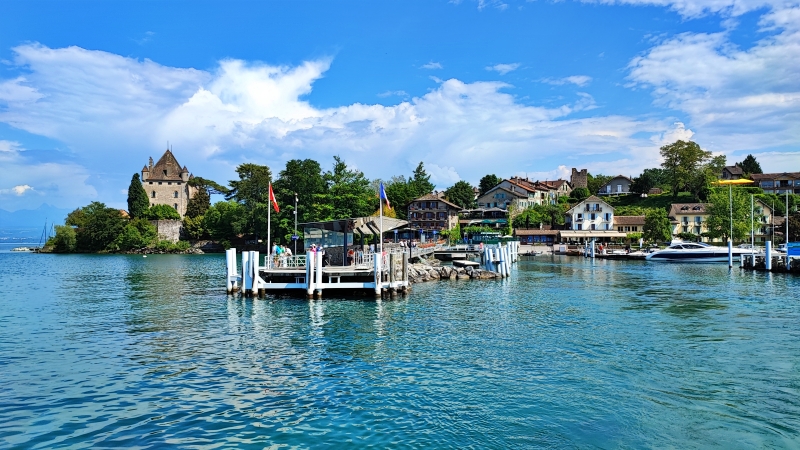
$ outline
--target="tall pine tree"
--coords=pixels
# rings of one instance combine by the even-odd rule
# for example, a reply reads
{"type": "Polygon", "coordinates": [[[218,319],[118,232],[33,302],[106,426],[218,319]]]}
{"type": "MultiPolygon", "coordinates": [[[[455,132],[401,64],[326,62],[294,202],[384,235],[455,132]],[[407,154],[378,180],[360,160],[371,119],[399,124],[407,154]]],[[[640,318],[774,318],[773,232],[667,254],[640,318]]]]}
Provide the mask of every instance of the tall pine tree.
{"type": "Polygon", "coordinates": [[[143,187],[138,173],[135,173],[132,178],[128,191],[128,196],[127,200],[129,217],[134,218],[141,218],[149,208],[149,199],[145,190],[143,187]]]}

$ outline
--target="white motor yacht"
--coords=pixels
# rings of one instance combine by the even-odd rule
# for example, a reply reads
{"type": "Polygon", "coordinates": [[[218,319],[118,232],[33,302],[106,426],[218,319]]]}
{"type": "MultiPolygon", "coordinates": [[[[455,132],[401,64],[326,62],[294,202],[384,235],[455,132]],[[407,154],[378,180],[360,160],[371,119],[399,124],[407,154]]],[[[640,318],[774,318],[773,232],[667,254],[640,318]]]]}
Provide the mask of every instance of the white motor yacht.
{"type": "MultiPolygon", "coordinates": [[[[728,262],[728,251],[727,247],[717,247],[702,243],[685,243],[675,243],[664,249],[648,254],[645,259],[651,261],[696,262],[728,262]]],[[[752,254],[753,250],[733,247],[732,251],[734,257],[752,254]]]]}

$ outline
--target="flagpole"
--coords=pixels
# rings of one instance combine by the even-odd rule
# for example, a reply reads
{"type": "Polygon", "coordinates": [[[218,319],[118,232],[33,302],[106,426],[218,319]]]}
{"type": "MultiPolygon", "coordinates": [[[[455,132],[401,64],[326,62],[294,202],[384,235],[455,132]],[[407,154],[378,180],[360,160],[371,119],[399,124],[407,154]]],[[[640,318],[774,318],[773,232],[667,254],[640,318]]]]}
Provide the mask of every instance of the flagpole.
{"type": "MultiPolygon", "coordinates": [[[[271,194],[270,197],[268,200],[268,237],[267,241],[268,245],[268,252],[269,258],[268,268],[271,268],[273,259],[271,241],[271,209],[273,208],[271,194]]],[[[269,193],[272,193],[271,182],[269,184],[269,193]]]]}
{"type": "MultiPolygon", "coordinates": [[[[381,192],[380,194],[379,192],[379,197],[380,223],[380,227],[379,248],[379,252],[381,256],[382,254],[382,244],[383,238],[382,240],[383,230],[383,210],[382,205],[384,200],[381,192]]],[[[381,189],[383,189],[382,185],[381,184],[381,189]]]]}

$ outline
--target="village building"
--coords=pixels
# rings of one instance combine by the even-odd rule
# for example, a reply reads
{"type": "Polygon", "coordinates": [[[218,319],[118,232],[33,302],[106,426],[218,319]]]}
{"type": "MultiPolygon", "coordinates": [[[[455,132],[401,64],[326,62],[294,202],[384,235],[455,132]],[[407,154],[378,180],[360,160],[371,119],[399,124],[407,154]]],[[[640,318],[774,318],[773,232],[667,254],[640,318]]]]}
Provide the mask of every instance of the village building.
{"type": "Polygon", "coordinates": [[[196,192],[196,188],[188,186],[188,181],[193,178],[186,166],[181,167],[173,154],[170,150],[166,150],[160,159],[154,164],[151,156],[148,165],[143,167],[141,174],[141,181],[150,201],[150,206],[161,204],[170,206],[176,209],[183,219],[188,203],[196,192]]]}
{"type": "Polygon", "coordinates": [[[479,208],[499,208],[505,210],[512,204],[518,204],[521,206],[529,201],[529,192],[521,189],[513,190],[505,187],[501,184],[489,190],[477,199],[477,204],[479,208]]]}
{"type": "Polygon", "coordinates": [[[732,166],[726,166],[722,169],[721,178],[723,180],[735,180],[743,178],[743,171],[741,167],[737,165],[732,166]]]}
{"type": "Polygon", "coordinates": [[[796,194],[800,194],[800,172],[787,172],[783,173],[753,174],[750,176],[765,193],[780,194],[791,193],[796,194]]]}
{"type": "Polygon", "coordinates": [[[559,230],[554,230],[548,225],[541,225],[540,228],[528,229],[514,229],[514,237],[518,238],[521,244],[526,245],[532,245],[536,244],[541,245],[553,245],[559,237],[559,230]]]}
{"type": "Polygon", "coordinates": [[[459,217],[458,214],[463,208],[433,194],[428,194],[415,199],[409,204],[408,211],[408,217],[409,227],[426,233],[435,234],[443,230],[450,230],[458,224],[459,217]]]}
{"type": "Polygon", "coordinates": [[[640,233],[644,231],[645,215],[639,215],[635,216],[614,216],[614,226],[618,232],[631,233],[640,233]]]}
{"type": "Polygon", "coordinates": [[[707,224],[708,213],[707,209],[709,205],[705,203],[677,203],[671,205],[668,215],[672,228],[672,235],[675,237],[682,233],[690,233],[696,235],[700,241],[708,241],[708,238],[701,236],[708,231],[707,224]]]}
{"type": "Polygon", "coordinates": [[[598,195],[627,195],[631,193],[630,188],[632,181],[629,177],[621,175],[617,175],[610,180],[600,188],[598,195]]]}
{"type": "Polygon", "coordinates": [[[608,242],[626,237],[626,233],[620,233],[614,229],[614,208],[597,196],[591,196],[574,205],[565,213],[565,229],[559,233],[563,242],[585,242],[591,240],[595,240],[599,242],[608,242]]]}

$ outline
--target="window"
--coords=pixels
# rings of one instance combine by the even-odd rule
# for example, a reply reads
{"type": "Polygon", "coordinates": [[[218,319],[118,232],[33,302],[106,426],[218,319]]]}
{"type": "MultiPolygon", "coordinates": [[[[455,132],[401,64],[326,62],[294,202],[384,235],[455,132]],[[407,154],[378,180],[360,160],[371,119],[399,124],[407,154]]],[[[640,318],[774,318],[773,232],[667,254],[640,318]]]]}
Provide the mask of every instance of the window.
{"type": "Polygon", "coordinates": [[[762,181],[761,183],[761,187],[764,188],[772,188],[773,186],[773,181],[762,181]]]}
{"type": "Polygon", "coordinates": [[[607,185],[606,188],[606,193],[611,193],[611,185],[607,185]]]}
{"type": "Polygon", "coordinates": [[[632,229],[632,231],[637,232],[638,230],[638,226],[633,226],[632,229]]]}
{"type": "Polygon", "coordinates": [[[151,185],[154,183],[151,181],[148,183],[151,185]]]}
{"type": "Polygon", "coordinates": [[[577,224],[576,226],[577,228],[575,229],[579,230],[582,230],[582,224],[577,224]]]}
{"type": "Polygon", "coordinates": [[[618,227],[618,232],[623,232],[623,227],[621,226],[618,227]]]}
{"type": "Polygon", "coordinates": [[[622,186],[623,185],[619,184],[617,186],[617,193],[621,193],[622,191],[622,186]]]}
{"type": "Polygon", "coordinates": [[[582,219],[582,213],[578,213],[577,215],[577,219],[582,219]]]}
{"type": "Polygon", "coordinates": [[[610,225],[606,223],[605,226],[605,230],[609,230],[610,225]]]}
{"type": "Polygon", "coordinates": [[[151,196],[151,198],[156,198],[156,191],[152,191],[151,196]]]}
{"type": "Polygon", "coordinates": [[[170,185],[173,183],[171,182],[166,183],[169,185],[170,185]]]}
{"type": "Polygon", "coordinates": [[[158,182],[158,185],[162,185],[162,182],[158,182]]]}
{"type": "Polygon", "coordinates": [[[178,209],[178,204],[176,203],[173,205],[176,210],[178,209]]]}
{"type": "Polygon", "coordinates": [[[178,185],[179,185],[183,184],[180,182],[175,183],[178,185]]]}
{"type": "Polygon", "coordinates": [[[605,221],[611,221],[611,213],[605,213],[605,221]]]}
{"type": "Polygon", "coordinates": [[[592,230],[596,230],[596,226],[595,224],[591,224],[591,228],[592,230]]]}
{"type": "Polygon", "coordinates": [[[591,213],[590,218],[590,220],[594,220],[596,219],[596,215],[595,213],[591,213]]]}
{"type": "Polygon", "coordinates": [[[163,174],[166,178],[167,174],[167,170],[163,170],[163,174]]]}
{"type": "Polygon", "coordinates": [[[174,198],[178,198],[179,197],[179,193],[176,189],[176,191],[174,191],[173,196],[174,198]]]}

